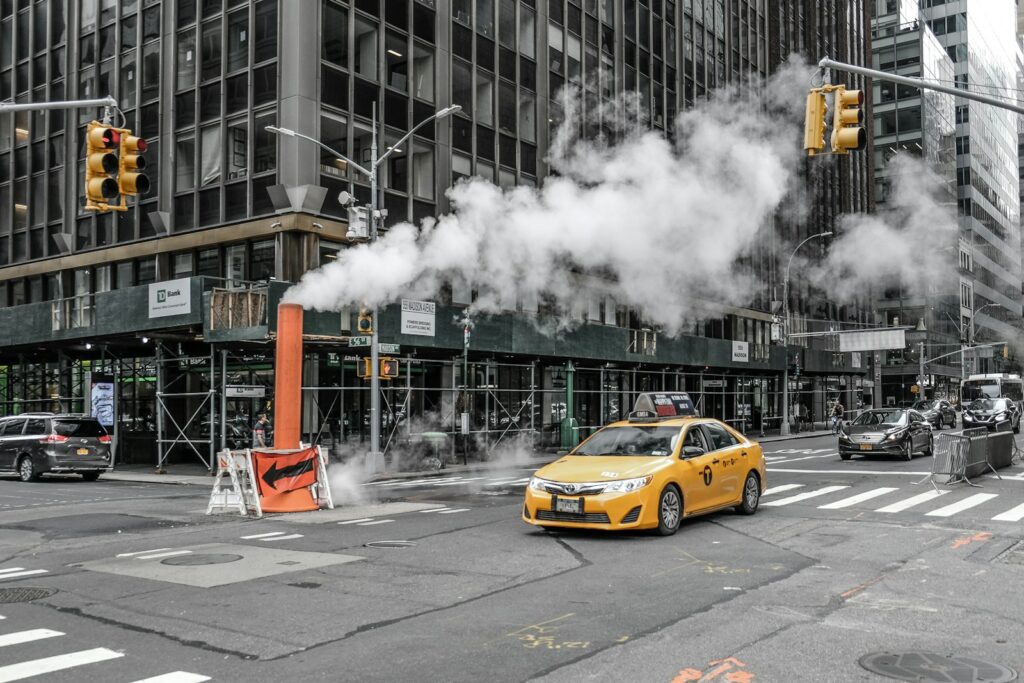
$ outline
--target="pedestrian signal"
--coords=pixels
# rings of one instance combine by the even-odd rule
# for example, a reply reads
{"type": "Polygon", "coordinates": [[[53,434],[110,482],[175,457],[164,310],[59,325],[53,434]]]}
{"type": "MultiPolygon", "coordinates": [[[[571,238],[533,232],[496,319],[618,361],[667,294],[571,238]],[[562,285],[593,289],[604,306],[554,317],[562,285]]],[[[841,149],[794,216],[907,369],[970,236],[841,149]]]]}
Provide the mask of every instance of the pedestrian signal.
{"type": "Polygon", "coordinates": [[[843,86],[837,86],[834,91],[833,128],[831,139],[832,152],[838,154],[846,154],[851,150],[862,150],[866,145],[866,133],[863,125],[863,111],[864,95],[862,90],[848,90],[843,86]]]}
{"type": "Polygon", "coordinates": [[[389,380],[399,378],[399,362],[397,359],[389,358],[382,358],[380,361],[380,368],[379,377],[382,379],[389,380]]]}
{"type": "Polygon", "coordinates": [[[372,375],[372,359],[369,357],[362,357],[357,364],[357,376],[362,379],[369,379],[372,375]]]}

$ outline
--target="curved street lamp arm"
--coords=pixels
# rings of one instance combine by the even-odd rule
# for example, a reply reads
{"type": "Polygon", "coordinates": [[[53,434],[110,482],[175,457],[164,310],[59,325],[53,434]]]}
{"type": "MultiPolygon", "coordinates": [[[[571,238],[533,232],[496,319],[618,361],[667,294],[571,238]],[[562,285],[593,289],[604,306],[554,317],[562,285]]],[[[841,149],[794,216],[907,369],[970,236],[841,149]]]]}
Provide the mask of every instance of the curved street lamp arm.
{"type": "Polygon", "coordinates": [[[318,140],[312,137],[287,129],[280,128],[275,126],[266,126],[265,129],[272,133],[301,138],[311,142],[340,159],[344,161],[361,173],[368,177],[372,176],[372,172],[344,155],[334,150],[318,140]]]}

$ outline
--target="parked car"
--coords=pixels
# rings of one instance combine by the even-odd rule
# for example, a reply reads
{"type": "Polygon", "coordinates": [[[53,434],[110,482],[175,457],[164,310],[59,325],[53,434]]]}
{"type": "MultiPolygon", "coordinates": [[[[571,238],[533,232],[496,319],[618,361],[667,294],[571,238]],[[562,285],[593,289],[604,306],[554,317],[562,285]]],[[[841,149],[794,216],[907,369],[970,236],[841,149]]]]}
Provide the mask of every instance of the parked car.
{"type": "Polygon", "coordinates": [[[984,427],[991,431],[996,431],[1010,427],[1014,433],[1020,433],[1021,409],[1016,402],[1007,398],[978,398],[971,402],[963,412],[963,428],[984,427]]]}
{"type": "Polygon", "coordinates": [[[916,410],[921,413],[924,417],[935,429],[940,430],[947,424],[952,428],[956,428],[957,418],[956,411],[948,400],[940,399],[932,399],[919,401],[913,404],[912,409],[916,410]]]}
{"type": "Polygon", "coordinates": [[[111,439],[104,428],[95,418],[84,415],[59,415],[51,413],[27,413],[0,419],[0,471],[16,472],[23,482],[37,481],[43,473],[78,473],[87,481],[95,481],[101,473],[112,468],[110,447],[111,439]]]}
{"type": "Polygon", "coordinates": [[[855,454],[863,454],[884,453],[898,456],[906,460],[911,460],[915,452],[922,452],[927,455],[932,455],[933,449],[931,426],[921,413],[915,410],[897,409],[877,409],[866,411],[851,422],[843,422],[838,441],[839,453],[842,460],[848,460],[855,454]]]}

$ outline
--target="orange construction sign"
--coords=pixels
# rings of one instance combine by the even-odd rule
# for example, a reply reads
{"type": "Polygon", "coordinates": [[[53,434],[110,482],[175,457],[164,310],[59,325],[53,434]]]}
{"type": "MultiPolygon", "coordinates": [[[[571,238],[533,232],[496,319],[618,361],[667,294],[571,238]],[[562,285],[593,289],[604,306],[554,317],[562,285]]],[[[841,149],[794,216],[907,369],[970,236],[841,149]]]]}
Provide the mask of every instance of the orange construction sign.
{"type": "Polygon", "coordinates": [[[317,483],[318,455],[316,448],[309,448],[292,453],[279,454],[257,451],[253,452],[255,462],[256,478],[262,496],[293,491],[311,486],[317,483]]]}

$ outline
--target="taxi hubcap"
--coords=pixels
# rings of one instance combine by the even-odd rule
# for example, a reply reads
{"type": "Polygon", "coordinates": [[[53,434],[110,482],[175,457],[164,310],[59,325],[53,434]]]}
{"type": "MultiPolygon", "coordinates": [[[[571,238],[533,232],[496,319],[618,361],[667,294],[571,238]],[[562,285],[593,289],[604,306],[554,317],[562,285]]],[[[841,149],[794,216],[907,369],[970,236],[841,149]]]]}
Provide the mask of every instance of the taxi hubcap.
{"type": "Polygon", "coordinates": [[[679,519],[679,500],[677,495],[674,490],[669,490],[664,495],[661,506],[662,518],[665,525],[670,528],[675,527],[679,519]]]}
{"type": "Polygon", "coordinates": [[[753,477],[748,477],[745,488],[747,505],[752,508],[756,505],[758,496],[758,489],[757,480],[753,477]]]}

